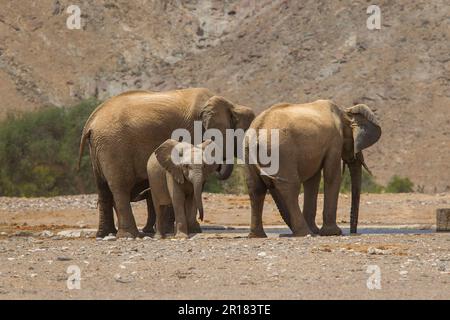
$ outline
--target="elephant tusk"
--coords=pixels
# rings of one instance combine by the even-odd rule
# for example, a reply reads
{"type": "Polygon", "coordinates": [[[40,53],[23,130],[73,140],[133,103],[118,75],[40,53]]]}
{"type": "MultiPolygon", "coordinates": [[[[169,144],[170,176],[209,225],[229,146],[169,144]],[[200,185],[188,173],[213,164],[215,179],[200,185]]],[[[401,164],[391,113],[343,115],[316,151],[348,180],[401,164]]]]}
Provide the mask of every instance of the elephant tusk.
{"type": "Polygon", "coordinates": [[[366,171],[372,176],[373,176],[373,174],[364,161],[361,162],[366,171]]]}
{"type": "Polygon", "coordinates": [[[373,176],[373,174],[365,162],[363,154],[361,152],[357,154],[355,158],[360,161],[361,164],[370,175],[373,176]]]}
{"type": "Polygon", "coordinates": [[[260,170],[260,175],[261,175],[270,179],[271,180],[281,181],[284,182],[288,182],[288,180],[281,177],[273,176],[268,174],[257,164],[254,165],[258,168],[259,172],[260,170]]]}

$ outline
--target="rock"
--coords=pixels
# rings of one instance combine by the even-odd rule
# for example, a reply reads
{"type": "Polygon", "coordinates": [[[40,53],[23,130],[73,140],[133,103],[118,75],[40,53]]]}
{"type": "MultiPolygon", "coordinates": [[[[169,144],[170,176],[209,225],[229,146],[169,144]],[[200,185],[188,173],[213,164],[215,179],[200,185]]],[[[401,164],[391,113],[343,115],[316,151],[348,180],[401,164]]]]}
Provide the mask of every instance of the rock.
{"type": "Polygon", "coordinates": [[[437,209],[436,212],[436,231],[441,232],[446,232],[450,231],[450,209],[437,209]]]}
{"type": "Polygon", "coordinates": [[[147,236],[143,237],[142,241],[143,240],[147,241],[152,240],[152,238],[148,236],[147,236]]]}
{"type": "Polygon", "coordinates": [[[115,241],[117,240],[116,236],[112,235],[110,235],[105,237],[104,236],[103,241],[115,241]]]}
{"type": "Polygon", "coordinates": [[[259,258],[260,257],[264,257],[267,256],[266,252],[262,252],[258,253],[259,258]]]}
{"type": "Polygon", "coordinates": [[[57,236],[58,235],[62,237],[69,238],[80,238],[82,235],[83,231],[81,230],[64,230],[59,232],[58,232],[57,236]]]}
{"type": "Polygon", "coordinates": [[[64,256],[60,256],[55,259],[58,261],[71,261],[72,259],[72,258],[64,256]]]}
{"type": "Polygon", "coordinates": [[[446,264],[442,263],[438,265],[438,271],[442,272],[446,272],[447,266],[446,268],[446,264]]]}
{"type": "Polygon", "coordinates": [[[85,222],[81,220],[81,221],[76,222],[75,224],[81,229],[82,229],[86,228],[86,224],[85,222]]]}
{"type": "Polygon", "coordinates": [[[96,232],[96,230],[92,229],[78,229],[76,230],[65,230],[58,232],[57,236],[58,235],[65,238],[69,238],[94,237],[96,232]]]}
{"type": "Polygon", "coordinates": [[[374,247],[369,247],[367,251],[368,254],[373,255],[385,255],[390,253],[390,250],[384,250],[374,247]]]}
{"type": "Polygon", "coordinates": [[[50,238],[54,236],[54,233],[48,230],[46,230],[42,231],[39,235],[41,237],[46,238],[50,238]]]}
{"type": "Polygon", "coordinates": [[[402,276],[406,276],[408,273],[408,271],[404,270],[402,271],[401,271],[398,273],[402,276]]]}
{"type": "Polygon", "coordinates": [[[114,274],[114,278],[116,282],[121,283],[131,283],[132,281],[132,279],[122,277],[120,274],[116,274],[115,276],[114,274]]]}
{"type": "Polygon", "coordinates": [[[34,237],[30,237],[29,239],[28,237],[29,242],[31,242],[36,244],[40,244],[44,242],[43,240],[32,238],[34,237]]]}

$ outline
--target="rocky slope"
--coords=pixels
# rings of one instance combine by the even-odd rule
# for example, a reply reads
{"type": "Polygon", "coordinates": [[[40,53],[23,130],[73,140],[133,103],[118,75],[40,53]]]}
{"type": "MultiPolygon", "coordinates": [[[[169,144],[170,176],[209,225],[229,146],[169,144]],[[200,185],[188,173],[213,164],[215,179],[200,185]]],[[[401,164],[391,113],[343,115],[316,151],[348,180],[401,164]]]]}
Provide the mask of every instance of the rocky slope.
{"type": "Polygon", "coordinates": [[[333,98],[339,105],[348,106],[357,102],[365,103],[376,109],[384,130],[382,140],[367,153],[368,162],[377,178],[384,184],[394,173],[409,177],[428,192],[450,190],[450,89],[450,5],[446,0],[395,2],[384,0],[378,1],[382,14],[382,30],[370,31],[366,26],[368,1],[268,0],[217,1],[213,0],[128,1],[120,0],[76,1],[81,10],[82,30],[69,30],[66,26],[66,8],[73,2],[62,0],[29,0],[17,2],[0,0],[0,101],[1,115],[11,112],[31,110],[46,105],[70,105],[84,98],[94,96],[103,99],[128,89],[145,88],[160,90],[192,86],[206,86],[242,104],[246,104],[260,111],[279,101],[305,102],[321,98],[333,98]]]}

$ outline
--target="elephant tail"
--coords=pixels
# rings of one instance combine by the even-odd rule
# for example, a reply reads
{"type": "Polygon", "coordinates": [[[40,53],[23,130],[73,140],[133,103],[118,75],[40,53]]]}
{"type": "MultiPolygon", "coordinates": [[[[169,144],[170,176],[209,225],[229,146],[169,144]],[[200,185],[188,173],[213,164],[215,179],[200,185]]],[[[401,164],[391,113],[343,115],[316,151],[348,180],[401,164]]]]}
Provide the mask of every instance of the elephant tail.
{"type": "Polygon", "coordinates": [[[268,189],[280,213],[282,218],[287,225],[292,230],[290,218],[290,215],[284,200],[279,192],[276,188],[273,187],[268,189]]]}
{"type": "Polygon", "coordinates": [[[78,162],[77,166],[77,170],[79,171],[81,166],[81,162],[84,148],[86,143],[89,139],[91,134],[91,130],[86,130],[86,127],[83,131],[82,136],[80,141],[79,154],[78,162]]]}

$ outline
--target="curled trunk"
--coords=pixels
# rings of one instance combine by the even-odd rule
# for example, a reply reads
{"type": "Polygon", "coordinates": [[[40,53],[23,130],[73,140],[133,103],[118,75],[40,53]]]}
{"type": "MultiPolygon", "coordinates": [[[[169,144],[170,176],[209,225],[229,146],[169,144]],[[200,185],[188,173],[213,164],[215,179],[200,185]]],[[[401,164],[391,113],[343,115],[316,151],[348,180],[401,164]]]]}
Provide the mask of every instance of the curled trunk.
{"type": "Polygon", "coordinates": [[[360,196],[361,192],[362,172],[362,164],[360,160],[356,159],[353,163],[348,164],[349,169],[351,177],[352,191],[351,209],[350,218],[350,233],[357,233],[358,218],[359,214],[360,196]]]}
{"type": "Polygon", "coordinates": [[[231,175],[233,171],[234,165],[235,164],[221,164],[217,172],[217,176],[219,180],[227,180],[231,175]]]}

